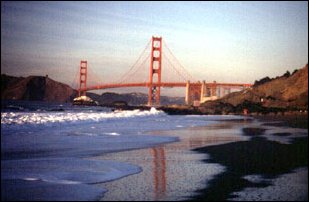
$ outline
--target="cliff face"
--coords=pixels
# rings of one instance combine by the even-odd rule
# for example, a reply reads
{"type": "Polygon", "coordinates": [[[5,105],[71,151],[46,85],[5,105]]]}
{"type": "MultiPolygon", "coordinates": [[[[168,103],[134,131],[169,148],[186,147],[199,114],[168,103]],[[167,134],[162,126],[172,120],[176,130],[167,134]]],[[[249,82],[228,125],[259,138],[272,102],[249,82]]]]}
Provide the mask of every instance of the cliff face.
{"type": "Polygon", "coordinates": [[[308,65],[307,65],[293,74],[292,75],[286,74],[280,77],[271,80],[267,82],[253,87],[244,91],[234,93],[222,98],[221,101],[225,103],[229,103],[235,106],[242,103],[245,100],[255,103],[261,103],[262,106],[267,107],[280,107],[278,108],[287,107],[301,107],[308,106],[308,65]]]}
{"type": "MultiPolygon", "coordinates": [[[[308,63],[306,66],[296,71],[292,75],[287,72],[282,76],[272,79],[262,79],[263,82],[258,82],[251,88],[238,92],[232,93],[224,97],[213,102],[206,103],[202,104],[203,108],[212,107],[218,105],[217,103],[223,103],[230,106],[235,109],[241,110],[241,106],[245,107],[253,104],[256,107],[265,109],[266,108],[285,108],[308,109],[308,63]]],[[[232,112],[232,109],[228,110],[232,112]]]]}
{"type": "Polygon", "coordinates": [[[29,100],[43,101],[56,102],[68,102],[72,101],[75,96],[76,98],[76,91],[67,85],[53,80],[47,77],[39,76],[30,76],[25,78],[19,77],[20,78],[5,75],[1,75],[1,99],[29,100]]]}

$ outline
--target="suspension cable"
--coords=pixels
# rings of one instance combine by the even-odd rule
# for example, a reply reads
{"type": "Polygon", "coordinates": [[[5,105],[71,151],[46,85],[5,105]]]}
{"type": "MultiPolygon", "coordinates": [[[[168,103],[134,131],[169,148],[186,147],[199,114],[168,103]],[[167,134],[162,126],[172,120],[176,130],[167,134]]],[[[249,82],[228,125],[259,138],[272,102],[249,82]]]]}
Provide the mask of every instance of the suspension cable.
{"type": "Polygon", "coordinates": [[[178,70],[172,63],[169,59],[165,54],[164,52],[163,55],[164,57],[165,55],[166,60],[177,74],[185,81],[186,81],[186,79],[178,70]]]}
{"type": "Polygon", "coordinates": [[[124,75],[120,78],[118,83],[122,83],[129,74],[129,72],[133,70],[135,66],[140,60],[143,55],[146,51],[148,47],[150,44],[151,40],[150,39],[145,48],[141,53],[136,61],[124,75]]]}
{"type": "Polygon", "coordinates": [[[194,80],[192,76],[182,65],[174,55],[170,49],[168,47],[165,41],[163,41],[164,45],[168,51],[174,59],[182,69],[184,73],[185,75],[186,73],[187,80],[191,80],[192,81],[194,80]]]}
{"type": "MultiPolygon", "coordinates": [[[[77,90],[78,86],[78,75],[79,71],[77,71],[76,70],[74,78],[71,84],[71,86],[74,90],[75,88],[75,86],[77,90]]],[[[79,70],[79,68],[77,69],[79,70]]]]}

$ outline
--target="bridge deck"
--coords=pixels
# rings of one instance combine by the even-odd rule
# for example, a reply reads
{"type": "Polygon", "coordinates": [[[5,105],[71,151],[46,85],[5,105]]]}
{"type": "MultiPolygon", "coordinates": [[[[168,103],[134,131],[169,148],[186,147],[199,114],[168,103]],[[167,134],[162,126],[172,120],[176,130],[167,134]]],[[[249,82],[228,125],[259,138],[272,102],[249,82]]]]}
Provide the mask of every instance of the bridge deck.
{"type": "MultiPolygon", "coordinates": [[[[86,88],[83,88],[80,90],[85,91],[93,90],[106,89],[112,88],[131,87],[148,87],[152,86],[163,87],[186,87],[187,82],[186,84],[185,82],[173,83],[166,82],[156,83],[142,82],[144,83],[125,83],[105,84],[93,86],[90,86],[86,88]]],[[[228,83],[206,83],[206,86],[215,87],[232,87],[230,88],[237,87],[250,87],[253,85],[251,84],[246,84],[228,83]]],[[[199,82],[195,82],[197,83],[190,83],[191,86],[200,86],[203,84],[199,82]]]]}

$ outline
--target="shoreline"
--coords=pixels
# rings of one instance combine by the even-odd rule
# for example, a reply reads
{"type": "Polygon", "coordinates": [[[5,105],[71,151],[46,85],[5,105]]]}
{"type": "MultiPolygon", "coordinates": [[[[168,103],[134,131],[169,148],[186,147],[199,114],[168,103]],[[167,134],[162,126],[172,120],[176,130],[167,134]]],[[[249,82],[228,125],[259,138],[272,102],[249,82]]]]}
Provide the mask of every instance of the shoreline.
{"type": "MultiPolygon", "coordinates": [[[[254,198],[256,200],[262,200],[266,198],[269,200],[276,200],[275,196],[267,192],[274,183],[278,181],[283,176],[291,176],[294,170],[300,168],[307,168],[305,172],[306,180],[308,177],[308,131],[306,136],[294,138],[292,132],[282,133],[275,133],[270,135],[279,136],[282,138],[292,138],[291,144],[284,144],[280,142],[272,141],[267,140],[269,133],[265,134],[269,127],[282,127],[286,128],[293,127],[299,127],[308,129],[308,118],[304,119],[304,116],[292,115],[286,115],[282,116],[254,116],[262,124],[258,127],[247,127],[243,128],[242,132],[244,136],[252,137],[249,141],[240,142],[236,142],[220,145],[202,147],[194,150],[200,153],[207,154],[210,158],[202,160],[206,163],[218,163],[226,167],[226,172],[222,173],[214,178],[206,187],[197,191],[198,195],[191,198],[191,200],[212,201],[239,200],[246,200],[254,198]],[[254,175],[263,176],[258,182],[247,179],[245,177],[254,175]],[[264,192],[258,192],[260,196],[256,196],[254,190],[264,190],[264,192]],[[244,198],[235,198],[240,195],[244,198]],[[248,191],[244,195],[244,190],[248,191]]],[[[308,200],[308,181],[304,183],[305,188],[300,190],[306,193],[298,193],[290,198],[284,198],[287,200],[308,200]]],[[[285,190],[287,185],[282,185],[280,189],[285,190]]],[[[289,187],[295,187],[300,186],[299,184],[294,184],[289,187]]]]}
{"type": "Polygon", "coordinates": [[[191,150],[195,148],[208,145],[215,145],[238,141],[245,141],[247,138],[236,134],[243,124],[248,124],[248,121],[244,119],[238,119],[236,120],[223,120],[218,123],[211,124],[206,126],[198,126],[173,130],[148,132],[147,134],[154,135],[159,135],[179,137],[180,141],[145,149],[122,152],[103,155],[97,159],[107,160],[114,160],[129,163],[140,166],[143,171],[137,174],[128,176],[112,182],[102,183],[103,187],[107,188],[108,191],[101,200],[124,200],[128,201],[145,200],[187,200],[196,194],[195,190],[203,187],[205,182],[210,180],[224,170],[224,167],[216,163],[210,163],[206,164],[201,161],[205,156],[191,150]],[[205,131],[207,131],[207,135],[205,137],[205,131]]]}
{"type": "Polygon", "coordinates": [[[308,129],[308,114],[306,113],[292,113],[290,114],[281,114],[273,115],[275,114],[263,115],[252,115],[252,117],[262,122],[272,122],[270,123],[266,123],[263,125],[272,126],[284,126],[293,128],[297,128],[308,129]],[[278,123],[274,123],[275,120],[278,123]]]}

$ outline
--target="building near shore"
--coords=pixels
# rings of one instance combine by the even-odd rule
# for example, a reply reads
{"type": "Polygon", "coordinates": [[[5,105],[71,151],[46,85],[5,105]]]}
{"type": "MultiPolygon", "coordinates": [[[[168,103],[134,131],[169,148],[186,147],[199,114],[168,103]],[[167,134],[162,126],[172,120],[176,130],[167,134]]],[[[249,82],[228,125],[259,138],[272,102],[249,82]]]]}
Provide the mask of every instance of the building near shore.
{"type": "Polygon", "coordinates": [[[79,96],[81,97],[74,98],[73,101],[73,105],[99,105],[99,103],[98,102],[93,100],[89,97],[85,96],[79,96]]]}

